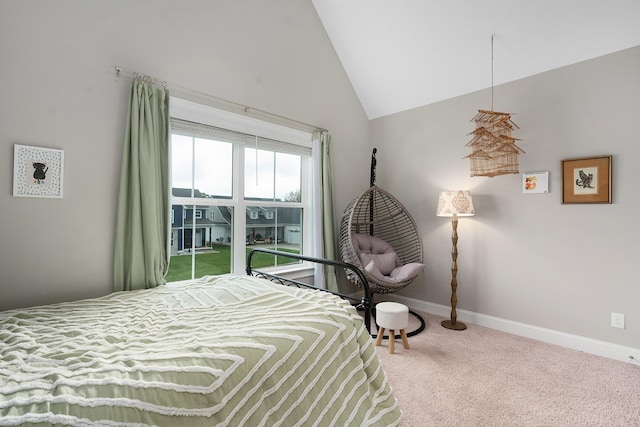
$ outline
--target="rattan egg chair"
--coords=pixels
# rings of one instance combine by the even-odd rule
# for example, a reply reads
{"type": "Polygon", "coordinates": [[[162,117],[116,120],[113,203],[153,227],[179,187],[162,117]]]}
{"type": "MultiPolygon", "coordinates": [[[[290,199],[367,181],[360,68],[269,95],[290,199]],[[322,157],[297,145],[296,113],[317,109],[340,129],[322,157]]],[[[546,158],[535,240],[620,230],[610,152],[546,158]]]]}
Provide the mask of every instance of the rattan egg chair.
{"type": "MultiPolygon", "coordinates": [[[[363,271],[370,285],[372,292],[382,294],[392,293],[403,288],[412,282],[421,268],[417,264],[422,264],[423,258],[422,244],[414,221],[399,201],[386,191],[374,185],[348,205],[341,222],[340,233],[340,250],[343,261],[354,265],[363,271]],[[362,244],[363,236],[373,236],[371,244],[375,245],[377,238],[391,246],[397,257],[394,263],[395,267],[404,268],[408,274],[399,275],[400,271],[393,277],[385,275],[373,274],[370,268],[366,269],[365,261],[372,262],[369,253],[363,255],[358,246],[362,244]]],[[[355,274],[350,280],[356,282],[355,274]]],[[[390,251],[383,247],[381,251],[384,255],[384,250],[390,251]]]]}
{"type": "MultiPolygon", "coordinates": [[[[422,244],[415,222],[403,205],[393,196],[375,184],[376,148],[372,155],[370,188],[350,203],[345,210],[341,221],[339,243],[340,253],[343,261],[354,265],[360,269],[369,283],[369,287],[374,294],[387,294],[395,292],[410,284],[423,269],[423,251],[422,244]]],[[[410,311],[421,323],[421,327],[408,335],[414,335],[424,329],[424,321],[419,315],[410,311]]],[[[347,278],[359,286],[359,282],[353,273],[347,272],[347,278]]]]}

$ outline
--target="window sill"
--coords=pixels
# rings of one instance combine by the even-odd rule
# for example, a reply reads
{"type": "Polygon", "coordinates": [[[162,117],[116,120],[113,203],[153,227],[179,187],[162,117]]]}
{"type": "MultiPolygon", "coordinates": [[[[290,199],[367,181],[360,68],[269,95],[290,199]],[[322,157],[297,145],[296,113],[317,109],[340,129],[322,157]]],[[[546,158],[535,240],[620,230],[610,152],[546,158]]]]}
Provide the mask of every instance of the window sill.
{"type": "MultiPolygon", "coordinates": [[[[295,266],[275,267],[261,268],[260,270],[268,273],[275,274],[288,278],[297,280],[307,278],[313,278],[314,274],[314,266],[309,263],[303,263],[295,266]]],[[[193,280],[190,279],[178,281],[168,282],[165,284],[170,287],[177,286],[181,286],[187,284],[193,280]]],[[[237,274],[228,273],[219,276],[237,276],[237,274]]]]}
{"type": "Polygon", "coordinates": [[[313,264],[309,263],[302,263],[294,266],[285,266],[262,268],[257,269],[265,272],[282,276],[288,278],[295,279],[308,278],[314,276],[314,268],[313,264]]]}

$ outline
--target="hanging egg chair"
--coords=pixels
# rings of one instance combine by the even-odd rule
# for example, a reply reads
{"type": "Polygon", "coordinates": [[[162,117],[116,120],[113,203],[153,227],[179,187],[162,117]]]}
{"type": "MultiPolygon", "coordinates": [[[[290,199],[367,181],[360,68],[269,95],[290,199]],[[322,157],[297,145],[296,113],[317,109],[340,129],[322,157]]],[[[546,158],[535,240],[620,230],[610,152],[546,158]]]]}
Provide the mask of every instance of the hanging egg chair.
{"type": "MultiPolygon", "coordinates": [[[[401,289],[410,284],[423,269],[423,251],[415,222],[396,198],[384,190],[374,185],[349,204],[341,221],[340,234],[340,248],[343,261],[354,265],[363,271],[373,292],[383,294],[391,293],[401,289]]],[[[357,283],[355,275],[350,280],[357,283]]]]}
{"type": "MultiPolygon", "coordinates": [[[[370,188],[348,205],[341,220],[339,246],[342,260],[355,266],[362,271],[373,293],[386,294],[395,292],[410,284],[424,268],[422,243],[415,222],[401,203],[393,196],[375,184],[376,149],[374,147],[371,162],[370,188]]],[[[418,314],[409,311],[422,322],[419,330],[409,333],[414,335],[424,329],[424,321],[418,314]]],[[[347,272],[347,278],[359,286],[359,282],[353,273],[347,272]]]]}

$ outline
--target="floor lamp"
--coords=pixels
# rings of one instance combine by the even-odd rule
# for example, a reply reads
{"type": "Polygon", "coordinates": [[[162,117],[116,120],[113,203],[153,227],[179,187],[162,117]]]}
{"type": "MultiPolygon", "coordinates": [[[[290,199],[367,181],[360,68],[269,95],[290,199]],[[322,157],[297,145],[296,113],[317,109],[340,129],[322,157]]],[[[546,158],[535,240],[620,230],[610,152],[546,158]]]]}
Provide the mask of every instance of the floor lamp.
{"type": "Polygon", "coordinates": [[[457,303],[457,297],[456,293],[457,289],[457,244],[458,236],[457,232],[458,216],[471,216],[475,215],[472,199],[469,191],[457,190],[459,191],[444,191],[440,193],[438,201],[436,216],[452,217],[452,263],[451,270],[452,274],[451,285],[451,316],[449,320],[442,321],[441,325],[446,328],[454,330],[463,330],[467,328],[465,324],[457,321],[456,307],[457,303]]]}

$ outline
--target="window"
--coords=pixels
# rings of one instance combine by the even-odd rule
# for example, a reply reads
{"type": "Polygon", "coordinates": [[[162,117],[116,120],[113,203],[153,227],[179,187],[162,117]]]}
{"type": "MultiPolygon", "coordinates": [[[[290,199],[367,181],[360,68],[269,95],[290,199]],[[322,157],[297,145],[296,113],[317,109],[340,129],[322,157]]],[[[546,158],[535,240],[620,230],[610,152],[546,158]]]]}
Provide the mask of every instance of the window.
{"type": "MultiPolygon", "coordinates": [[[[172,221],[171,240],[171,260],[166,281],[177,281],[209,275],[244,272],[247,253],[256,246],[300,253],[309,253],[311,248],[311,168],[311,134],[256,120],[178,99],[171,98],[171,204],[176,218],[183,217],[182,221],[172,221]]],[[[278,260],[266,256],[261,266],[278,264],[278,260]]],[[[279,263],[292,261],[280,259],[279,263]]]]}

